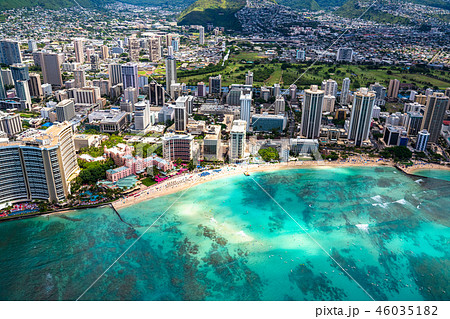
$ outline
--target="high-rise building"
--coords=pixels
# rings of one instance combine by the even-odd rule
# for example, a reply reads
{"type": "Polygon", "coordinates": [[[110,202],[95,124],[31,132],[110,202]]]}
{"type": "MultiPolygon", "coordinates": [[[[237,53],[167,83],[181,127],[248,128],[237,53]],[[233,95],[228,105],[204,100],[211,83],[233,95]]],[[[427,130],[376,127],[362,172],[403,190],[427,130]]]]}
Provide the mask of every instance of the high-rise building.
{"type": "Polygon", "coordinates": [[[415,95],[415,97],[414,102],[418,103],[422,105],[426,105],[427,103],[427,96],[423,94],[419,94],[415,95]]]}
{"type": "Polygon", "coordinates": [[[57,117],[57,121],[61,123],[67,121],[69,121],[75,117],[75,111],[74,102],[70,99],[65,99],[67,100],[63,100],[57,104],[55,109],[57,117]]]}
{"type": "Polygon", "coordinates": [[[91,105],[97,103],[101,96],[100,95],[100,88],[98,87],[84,87],[86,88],[77,89],[75,92],[75,103],[78,104],[82,104],[91,105]]]}
{"type": "Polygon", "coordinates": [[[280,84],[276,83],[273,86],[273,96],[277,97],[277,96],[281,95],[281,88],[280,84]]]}
{"type": "Polygon", "coordinates": [[[325,95],[324,98],[323,106],[323,110],[321,111],[330,113],[334,112],[335,106],[335,102],[336,100],[335,96],[329,96],[325,95]]]}
{"type": "Polygon", "coordinates": [[[246,122],[246,130],[248,131],[250,126],[251,116],[252,92],[248,93],[241,92],[240,103],[240,119],[246,122]]]}
{"type": "Polygon", "coordinates": [[[108,64],[108,73],[109,77],[110,85],[113,86],[117,84],[122,83],[122,75],[121,64],[115,63],[111,63],[113,64],[108,64]]]}
{"type": "Polygon", "coordinates": [[[134,118],[135,122],[135,129],[138,130],[145,130],[148,126],[153,124],[151,120],[151,115],[150,106],[148,102],[149,101],[141,101],[135,104],[135,114],[134,118]]]}
{"type": "Polygon", "coordinates": [[[427,130],[430,135],[428,142],[431,143],[436,143],[440,135],[441,130],[446,110],[449,102],[449,98],[442,93],[436,93],[431,96],[428,99],[423,120],[421,130],[427,130]]]}
{"type": "Polygon", "coordinates": [[[427,145],[430,137],[430,133],[425,130],[421,130],[418,134],[415,150],[419,152],[423,152],[426,151],[427,145]]]}
{"type": "Polygon", "coordinates": [[[275,115],[286,112],[285,111],[285,100],[284,98],[281,94],[277,96],[274,105],[274,111],[275,115]]]}
{"type": "Polygon", "coordinates": [[[39,98],[43,96],[43,93],[41,83],[41,79],[40,74],[34,73],[30,73],[29,76],[30,77],[29,84],[30,95],[33,97],[35,97],[39,98]]]}
{"type": "Polygon", "coordinates": [[[180,41],[179,38],[174,38],[176,39],[172,39],[171,44],[173,48],[173,50],[174,52],[178,52],[179,50],[179,45],[180,41]]]}
{"type": "Polygon", "coordinates": [[[151,105],[162,106],[164,106],[165,98],[165,91],[163,86],[155,81],[152,81],[149,85],[149,101],[151,105]]]}
{"type": "Polygon", "coordinates": [[[343,81],[341,93],[340,97],[340,101],[341,105],[346,105],[348,104],[350,89],[350,84],[351,82],[349,78],[345,78],[343,81]]]}
{"type": "Polygon", "coordinates": [[[109,50],[108,46],[104,45],[102,45],[101,48],[101,56],[103,60],[105,60],[109,58],[109,50]]]}
{"type": "Polygon", "coordinates": [[[209,93],[211,94],[220,95],[222,90],[222,76],[220,75],[216,76],[209,77],[209,93]]]}
{"type": "Polygon", "coordinates": [[[348,139],[354,142],[356,146],[361,146],[364,141],[368,140],[369,137],[370,127],[372,116],[373,108],[375,104],[376,95],[374,91],[370,91],[366,88],[361,88],[354,96],[353,106],[350,121],[350,125],[349,130],[348,139]]]}
{"type": "Polygon", "coordinates": [[[450,97],[450,88],[447,88],[445,91],[444,95],[448,97],[450,97]]]}
{"type": "Polygon", "coordinates": [[[181,96],[176,100],[176,104],[174,108],[175,112],[174,116],[175,127],[175,131],[178,132],[185,132],[186,130],[188,119],[188,96],[181,96]]]}
{"type": "Polygon", "coordinates": [[[248,72],[246,75],[245,83],[246,85],[250,85],[253,86],[254,78],[253,72],[249,71],[248,72]]]}
{"type": "Polygon", "coordinates": [[[31,110],[32,103],[31,98],[28,81],[24,80],[19,80],[15,82],[15,85],[16,93],[19,98],[23,108],[30,110],[31,110]]]}
{"type": "Polygon", "coordinates": [[[110,91],[111,88],[110,85],[109,81],[101,78],[102,79],[96,79],[92,81],[92,85],[95,87],[98,87],[100,90],[100,95],[103,96],[109,96],[111,92],[110,91]]]}
{"type": "Polygon", "coordinates": [[[173,56],[174,54],[174,50],[173,46],[171,46],[169,45],[167,49],[167,56],[173,56]]]}
{"type": "Polygon", "coordinates": [[[305,61],[306,57],[306,52],[304,50],[298,49],[297,48],[296,55],[296,59],[300,61],[305,61]]]}
{"type": "Polygon", "coordinates": [[[398,98],[399,91],[400,85],[400,81],[396,79],[392,79],[394,80],[390,80],[388,91],[388,95],[387,93],[388,98],[394,98],[394,99],[398,98]]]}
{"type": "Polygon", "coordinates": [[[305,90],[305,96],[303,105],[301,127],[301,136],[302,136],[308,139],[315,139],[319,137],[321,120],[322,118],[323,101],[324,97],[324,91],[318,89],[318,86],[312,85],[310,89],[305,90]]]}
{"type": "Polygon", "coordinates": [[[0,40],[0,63],[2,64],[9,65],[7,66],[17,63],[22,63],[22,58],[20,50],[19,44],[17,41],[13,41],[4,39],[5,40],[0,40]]]}
{"type": "Polygon", "coordinates": [[[415,96],[419,93],[416,91],[412,90],[410,93],[409,100],[414,102],[415,100],[415,96]]]}
{"type": "Polygon", "coordinates": [[[290,91],[290,95],[291,101],[294,101],[297,97],[297,86],[295,84],[291,84],[289,89],[290,91]]]}
{"type": "Polygon", "coordinates": [[[170,161],[174,161],[180,159],[185,162],[188,162],[193,159],[194,153],[194,137],[190,135],[183,135],[167,134],[162,138],[163,146],[163,156],[165,160],[170,161]]]}
{"type": "Polygon", "coordinates": [[[137,89],[138,89],[138,67],[136,63],[125,63],[127,64],[123,64],[121,69],[122,77],[123,88],[124,90],[129,87],[133,87],[137,89]]]}
{"type": "Polygon", "coordinates": [[[64,54],[52,53],[46,53],[48,52],[42,54],[41,66],[43,75],[43,79],[44,83],[47,83],[57,87],[62,87],[63,84],[62,79],[61,70],[61,66],[64,60],[64,54]]]}
{"type": "Polygon", "coordinates": [[[338,86],[337,82],[331,79],[330,79],[325,82],[324,92],[326,96],[336,96],[337,94],[338,86]]]}
{"type": "Polygon", "coordinates": [[[82,88],[86,86],[86,81],[85,70],[83,69],[73,70],[74,80],[74,87],[77,88],[82,88]]]}
{"type": "Polygon", "coordinates": [[[206,95],[206,87],[204,82],[201,82],[197,83],[197,96],[200,97],[205,97],[206,95]]]}
{"type": "Polygon", "coordinates": [[[74,40],[74,44],[75,58],[76,62],[83,64],[85,60],[84,57],[84,47],[83,40],[81,39],[76,39],[74,40]]]}
{"type": "Polygon", "coordinates": [[[28,41],[28,51],[32,53],[38,50],[37,46],[37,42],[35,40],[31,39],[29,40],[28,41]]]}
{"type": "Polygon", "coordinates": [[[339,48],[337,54],[336,60],[339,62],[352,62],[353,56],[353,49],[349,48],[339,48]]]}
{"type": "Polygon", "coordinates": [[[67,123],[57,125],[53,125],[43,133],[39,133],[35,136],[23,138],[22,141],[0,144],[0,186],[0,202],[7,203],[38,199],[40,200],[60,202],[65,200],[70,193],[70,181],[79,170],[73,139],[72,127],[67,123]]]}
{"type": "Polygon", "coordinates": [[[245,154],[246,137],[246,133],[248,125],[245,120],[234,120],[230,134],[230,155],[229,157],[231,162],[238,162],[244,158],[245,154]]]}
{"type": "Polygon", "coordinates": [[[156,62],[160,61],[161,57],[161,50],[160,39],[158,38],[150,38],[149,40],[148,38],[149,56],[150,62],[156,62]]]}
{"type": "Polygon", "coordinates": [[[128,42],[129,42],[129,54],[130,60],[135,62],[139,61],[140,49],[141,51],[139,39],[138,39],[134,37],[132,38],[130,38],[128,42]]]}
{"type": "MultiPolygon", "coordinates": [[[[172,83],[177,83],[177,77],[176,60],[174,56],[169,54],[169,55],[166,59],[166,91],[172,91],[170,90],[172,83]]],[[[168,49],[172,48],[170,45],[168,49]]]]}
{"type": "Polygon", "coordinates": [[[205,30],[203,26],[200,26],[198,30],[199,30],[199,43],[200,45],[204,45],[205,43],[205,30]]]}
{"type": "Polygon", "coordinates": [[[384,105],[385,103],[386,92],[386,88],[378,83],[374,83],[376,84],[371,84],[369,88],[370,91],[374,91],[376,95],[376,99],[375,104],[378,105],[384,105]]]}
{"type": "Polygon", "coordinates": [[[97,71],[99,70],[100,62],[100,58],[98,54],[94,54],[90,55],[90,60],[91,70],[93,71],[97,71]]]}
{"type": "Polygon", "coordinates": [[[412,111],[407,113],[407,117],[405,122],[405,126],[407,130],[407,134],[412,136],[416,136],[420,130],[423,118],[423,116],[420,112],[416,112],[412,111]]]}
{"type": "Polygon", "coordinates": [[[0,100],[6,99],[6,93],[4,84],[3,79],[3,78],[0,74],[0,100]]]}
{"type": "Polygon", "coordinates": [[[10,67],[12,77],[14,82],[21,81],[28,81],[29,79],[29,70],[27,65],[23,64],[15,64],[10,67]]]}
{"type": "Polygon", "coordinates": [[[19,114],[10,114],[4,113],[0,111],[0,132],[2,132],[6,133],[8,137],[12,137],[19,133],[23,130],[22,125],[22,121],[19,114]]]}

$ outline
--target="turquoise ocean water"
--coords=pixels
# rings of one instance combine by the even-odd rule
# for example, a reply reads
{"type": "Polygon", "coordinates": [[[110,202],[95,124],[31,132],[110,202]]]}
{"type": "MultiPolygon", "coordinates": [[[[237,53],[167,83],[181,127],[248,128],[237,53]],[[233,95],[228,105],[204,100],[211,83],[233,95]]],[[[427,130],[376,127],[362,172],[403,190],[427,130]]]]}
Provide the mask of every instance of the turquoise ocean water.
{"type": "Polygon", "coordinates": [[[434,178],[450,181],[450,170],[433,170],[427,169],[429,170],[420,170],[414,171],[414,174],[417,175],[434,178]]]}
{"type": "Polygon", "coordinates": [[[75,300],[178,198],[177,202],[154,225],[81,299],[86,300],[371,300],[450,300],[450,277],[449,224],[450,182],[425,177],[418,181],[391,168],[368,168],[325,168],[290,170],[231,177],[203,184],[190,189],[180,197],[180,193],[137,204],[119,211],[126,224],[109,208],[91,209],[65,214],[0,223],[0,300],[75,300]],[[257,182],[272,196],[274,201],[258,187],[257,182]],[[345,268],[346,274],[330,257],[345,268]]]}

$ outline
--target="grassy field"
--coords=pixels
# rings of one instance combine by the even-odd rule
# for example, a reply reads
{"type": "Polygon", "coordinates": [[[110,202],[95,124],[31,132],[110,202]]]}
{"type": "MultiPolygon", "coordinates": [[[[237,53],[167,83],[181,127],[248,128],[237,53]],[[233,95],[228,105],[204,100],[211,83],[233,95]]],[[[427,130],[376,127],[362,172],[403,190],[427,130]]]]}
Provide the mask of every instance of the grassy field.
{"type": "Polygon", "coordinates": [[[322,81],[331,78],[335,80],[341,85],[343,79],[347,77],[351,79],[351,89],[354,90],[361,87],[368,86],[373,83],[378,82],[386,86],[388,85],[390,79],[397,79],[405,83],[412,83],[421,88],[430,87],[437,87],[442,90],[450,86],[450,71],[428,70],[426,74],[421,71],[411,73],[406,69],[388,66],[378,67],[359,65],[315,65],[311,67],[305,64],[284,64],[284,71],[282,63],[273,63],[262,57],[255,52],[242,53],[232,54],[229,62],[225,70],[218,72],[192,76],[187,75],[180,78],[180,81],[191,85],[195,85],[201,81],[207,83],[210,76],[214,76],[219,74],[223,74],[223,85],[226,86],[236,83],[244,83],[245,79],[245,74],[249,71],[254,72],[254,85],[258,86],[267,85],[271,86],[275,83],[280,83],[285,88],[295,82],[298,87],[302,88],[306,88],[313,84],[320,85],[322,81]]]}

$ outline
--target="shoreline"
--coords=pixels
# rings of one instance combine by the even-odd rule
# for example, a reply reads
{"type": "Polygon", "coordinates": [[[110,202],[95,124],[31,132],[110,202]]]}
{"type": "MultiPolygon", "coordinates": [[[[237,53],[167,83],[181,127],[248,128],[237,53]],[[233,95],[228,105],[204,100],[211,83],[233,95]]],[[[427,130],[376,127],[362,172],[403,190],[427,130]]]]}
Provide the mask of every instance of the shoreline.
{"type": "Polygon", "coordinates": [[[220,173],[213,173],[213,171],[207,171],[212,174],[205,177],[199,177],[200,172],[194,173],[190,173],[163,183],[151,186],[134,194],[140,194],[136,196],[131,196],[125,199],[121,199],[111,203],[117,210],[128,207],[141,202],[153,199],[172,194],[177,192],[184,191],[195,186],[208,182],[224,178],[236,176],[245,172],[251,173],[277,171],[278,170],[319,168],[332,167],[395,167],[395,163],[391,161],[379,162],[370,160],[366,161],[358,158],[355,162],[348,161],[344,162],[319,162],[315,161],[307,162],[293,162],[282,164],[262,164],[240,165],[236,167],[232,165],[222,167],[220,173]]]}
{"type": "Polygon", "coordinates": [[[300,161],[284,163],[270,164],[228,165],[217,169],[221,172],[213,172],[216,170],[204,170],[211,174],[205,177],[200,177],[201,172],[189,173],[168,180],[142,189],[125,198],[98,204],[91,206],[65,208],[58,210],[8,218],[4,219],[0,219],[0,223],[3,222],[31,218],[40,216],[43,217],[50,216],[54,214],[63,214],[78,210],[109,206],[116,211],[139,203],[183,191],[201,184],[220,179],[232,177],[246,173],[271,172],[280,170],[299,169],[342,167],[389,167],[396,168],[408,175],[414,175],[414,172],[422,170],[450,170],[450,166],[417,162],[412,167],[402,167],[389,160],[379,161],[369,158],[354,157],[344,161],[321,162],[313,161],[304,162],[300,161]]]}

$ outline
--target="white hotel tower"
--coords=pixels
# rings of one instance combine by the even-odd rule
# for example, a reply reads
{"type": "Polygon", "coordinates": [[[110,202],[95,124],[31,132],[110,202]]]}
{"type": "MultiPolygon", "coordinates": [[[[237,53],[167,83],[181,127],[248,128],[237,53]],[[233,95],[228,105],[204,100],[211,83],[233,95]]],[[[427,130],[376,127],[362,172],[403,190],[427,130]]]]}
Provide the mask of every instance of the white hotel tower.
{"type": "Polygon", "coordinates": [[[350,126],[349,130],[348,139],[354,141],[356,146],[360,146],[364,141],[368,140],[372,115],[373,108],[375,104],[376,95],[374,91],[370,91],[366,88],[360,88],[360,90],[355,93],[353,105],[350,122],[350,126]]]}
{"type": "Polygon", "coordinates": [[[320,131],[320,127],[322,116],[324,94],[324,90],[318,90],[318,85],[312,85],[310,89],[305,91],[305,96],[304,100],[302,113],[301,132],[301,136],[308,139],[315,139],[319,137],[320,131]]]}

